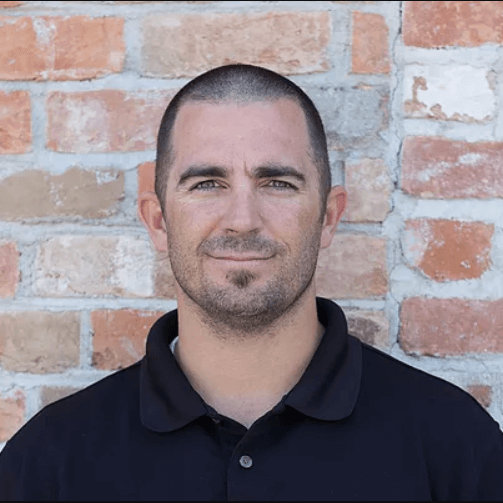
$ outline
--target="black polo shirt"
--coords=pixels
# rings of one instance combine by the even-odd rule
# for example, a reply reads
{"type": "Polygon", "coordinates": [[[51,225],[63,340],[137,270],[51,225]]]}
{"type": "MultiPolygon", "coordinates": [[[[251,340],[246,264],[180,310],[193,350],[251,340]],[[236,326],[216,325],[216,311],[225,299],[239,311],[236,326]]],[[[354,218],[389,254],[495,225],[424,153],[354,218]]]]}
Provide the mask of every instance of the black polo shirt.
{"type": "Polygon", "coordinates": [[[177,314],[175,310],[157,319],[148,336],[146,355],[141,361],[43,409],[8,442],[0,456],[0,499],[5,500],[406,500],[454,499],[503,500],[503,436],[496,422],[470,395],[450,384],[396,360],[348,335],[344,312],[330,300],[317,298],[318,317],[326,329],[317,351],[298,384],[272,409],[248,429],[208,407],[188,382],[168,347],[177,334],[177,314]]]}

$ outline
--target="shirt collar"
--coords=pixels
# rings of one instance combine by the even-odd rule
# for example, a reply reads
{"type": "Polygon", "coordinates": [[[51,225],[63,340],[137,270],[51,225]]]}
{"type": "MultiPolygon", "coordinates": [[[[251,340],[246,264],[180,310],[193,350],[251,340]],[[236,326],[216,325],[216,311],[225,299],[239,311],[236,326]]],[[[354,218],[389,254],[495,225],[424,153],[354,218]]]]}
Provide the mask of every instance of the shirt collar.
{"type": "MultiPolygon", "coordinates": [[[[332,301],[317,296],[316,301],[319,321],[326,327],[323,337],[310,363],[299,381],[281,401],[282,405],[289,406],[308,416],[318,419],[330,421],[339,420],[349,416],[355,407],[360,387],[362,368],[361,343],[353,337],[348,335],[346,318],[340,307],[332,301]]],[[[152,430],[159,432],[169,432],[180,428],[204,415],[211,414],[212,410],[192,387],[173,356],[169,346],[178,333],[178,322],[177,309],[160,317],[151,328],[147,339],[146,354],[141,363],[140,384],[140,412],[143,425],[152,430]]]]}

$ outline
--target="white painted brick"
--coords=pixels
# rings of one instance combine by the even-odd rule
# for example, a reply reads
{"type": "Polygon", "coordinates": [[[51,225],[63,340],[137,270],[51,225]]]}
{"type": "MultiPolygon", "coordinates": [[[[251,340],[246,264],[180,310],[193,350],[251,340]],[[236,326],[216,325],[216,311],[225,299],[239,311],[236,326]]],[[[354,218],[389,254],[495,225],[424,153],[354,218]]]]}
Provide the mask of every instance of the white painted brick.
{"type": "Polygon", "coordinates": [[[125,236],[98,237],[92,236],[63,236],[50,239],[38,247],[35,265],[33,291],[35,295],[61,297],[108,295],[131,297],[148,297],[153,295],[153,268],[154,262],[153,251],[150,243],[143,239],[125,236]]]}
{"type": "Polygon", "coordinates": [[[404,70],[404,99],[406,115],[410,117],[429,117],[447,120],[472,121],[484,121],[493,118],[496,110],[496,101],[494,91],[491,86],[487,68],[478,68],[468,65],[407,65],[404,70]]]}

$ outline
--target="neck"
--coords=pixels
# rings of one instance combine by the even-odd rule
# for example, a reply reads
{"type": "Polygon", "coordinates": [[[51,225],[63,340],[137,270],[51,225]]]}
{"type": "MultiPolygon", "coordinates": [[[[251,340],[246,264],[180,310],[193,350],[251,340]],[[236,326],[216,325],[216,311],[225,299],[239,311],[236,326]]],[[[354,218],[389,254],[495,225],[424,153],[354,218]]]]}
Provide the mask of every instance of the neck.
{"type": "Polygon", "coordinates": [[[232,418],[248,427],[257,419],[275,406],[296,384],[306,369],[316,350],[323,334],[324,327],[318,322],[315,297],[312,293],[286,314],[288,320],[278,320],[274,327],[261,336],[248,338],[240,334],[224,338],[212,332],[202,320],[202,314],[183,298],[179,297],[178,306],[179,339],[175,349],[175,357],[194,389],[198,392],[205,402],[223,415],[232,418]]]}

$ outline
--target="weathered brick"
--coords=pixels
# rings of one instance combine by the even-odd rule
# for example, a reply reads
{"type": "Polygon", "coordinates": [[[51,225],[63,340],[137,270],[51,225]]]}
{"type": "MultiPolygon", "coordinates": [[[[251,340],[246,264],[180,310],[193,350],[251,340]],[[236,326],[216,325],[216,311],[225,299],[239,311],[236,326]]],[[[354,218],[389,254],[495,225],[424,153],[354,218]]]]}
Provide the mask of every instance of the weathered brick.
{"type": "Polygon", "coordinates": [[[403,250],[407,261],[411,266],[420,270],[429,277],[439,282],[463,280],[480,277],[490,266],[491,243],[494,232],[494,225],[481,222],[466,222],[438,219],[417,219],[407,221],[403,239],[403,250]]]}
{"type": "Polygon", "coordinates": [[[348,193],[348,203],[344,218],[346,221],[357,222],[380,222],[385,219],[390,209],[390,199],[392,187],[392,183],[385,162],[381,159],[372,159],[368,158],[357,162],[347,162],[345,172],[345,187],[348,193]]]}
{"type": "Polygon", "coordinates": [[[43,386],[40,391],[40,407],[42,408],[56,401],[66,397],[76,392],[81,388],[66,386],[51,387],[43,386]]]}
{"type": "Polygon", "coordinates": [[[21,154],[29,151],[31,147],[32,134],[31,133],[31,106],[29,93],[24,91],[15,91],[8,93],[0,91],[0,154],[21,154]]]}
{"type": "Polygon", "coordinates": [[[314,102],[320,112],[324,124],[329,150],[346,151],[353,149],[361,150],[376,145],[381,139],[381,132],[388,128],[389,116],[388,110],[389,104],[389,89],[385,87],[373,87],[365,85],[353,87],[324,87],[304,86],[303,88],[314,102]]]}
{"type": "Polygon", "coordinates": [[[462,355],[468,353],[490,353],[503,352],[503,300],[487,301],[456,299],[440,299],[415,297],[406,299],[401,305],[401,317],[400,344],[405,352],[417,355],[439,356],[462,355]]]}
{"type": "Polygon", "coordinates": [[[176,1],[156,0],[125,0],[123,1],[114,1],[113,4],[124,4],[128,5],[143,4],[171,3],[180,4],[178,3],[187,4],[185,3],[192,4],[203,4],[214,3],[213,1],[205,0],[180,0],[176,1]]]}
{"type": "Polygon", "coordinates": [[[437,47],[456,46],[471,47],[489,43],[503,44],[503,1],[408,1],[404,4],[403,40],[405,45],[430,48],[437,47]]]}
{"type": "Polygon", "coordinates": [[[52,238],[39,245],[35,259],[33,290],[36,295],[45,296],[63,297],[86,296],[90,297],[103,295],[133,297],[148,297],[153,295],[153,271],[154,255],[149,241],[132,236],[72,236],[68,235],[52,238]]]}
{"type": "Polygon", "coordinates": [[[116,73],[122,70],[125,57],[125,46],[123,38],[124,19],[111,17],[103,18],[92,18],[81,16],[76,16],[69,18],[52,19],[48,21],[53,24],[55,32],[54,40],[55,52],[53,71],[49,72],[52,79],[59,80],[68,79],[82,80],[97,77],[111,73],[116,73]]]}
{"type": "Polygon", "coordinates": [[[466,391],[470,393],[483,407],[487,408],[491,405],[492,399],[492,390],[491,386],[482,384],[471,384],[466,387],[466,391]]]}
{"type": "Polygon", "coordinates": [[[52,217],[104,218],[117,213],[119,208],[119,203],[124,197],[124,173],[116,170],[85,170],[74,167],[61,174],[53,174],[40,170],[28,170],[13,174],[0,180],[0,220],[22,220],[31,218],[52,217]]]}
{"type": "Polygon", "coordinates": [[[63,92],[53,92],[49,94],[46,105],[48,118],[47,135],[47,147],[58,152],[72,152],[76,153],[155,150],[157,133],[162,116],[167,105],[174,92],[160,91],[151,91],[132,93],[119,90],[96,91],[67,93],[63,92]]]}
{"type": "Polygon", "coordinates": [[[384,350],[390,348],[389,337],[389,323],[384,313],[379,311],[374,311],[346,308],[344,310],[347,320],[349,333],[355,336],[365,343],[384,350]]]}
{"type": "Polygon", "coordinates": [[[115,370],[129,366],[143,357],[145,350],[145,341],[151,326],[164,312],[139,311],[128,309],[119,310],[97,311],[91,313],[91,320],[94,334],[93,339],[93,365],[97,368],[104,370],[115,370]]]}
{"type": "Polygon", "coordinates": [[[359,74],[387,74],[390,70],[390,62],[388,46],[388,38],[389,30],[384,17],[378,14],[357,12],[353,12],[352,21],[353,25],[352,32],[352,72],[359,74]]]}
{"type": "Polygon", "coordinates": [[[388,279],[386,265],[386,240],[382,238],[360,235],[348,235],[336,234],[330,248],[321,250],[316,275],[317,293],[322,296],[333,298],[351,298],[382,297],[387,293],[388,279]]]}
{"type": "Polygon", "coordinates": [[[91,18],[83,16],[65,17],[22,17],[18,18],[0,17],[0,79],[7,80],[84,80],[120,71],[123,65],[125,50],[123,38],[123,19],[115,18],[91,18]]]}
{"type": "Polygon", "coordinates": [[[21,390],[16,390],[13,392],[0,396],[0,442],[4,442],[10,439],[24,423],[25,419],[25,396],[21,390]]]}
{"type": "Polygon", "coordinates": [[[16,291],[19,279],[19,273],[18,264],[19,254],[15,242],[4,242],[0,241],[0,298],[14,297],[16,291]]]}
{"type": "Polygon", "coordinates": [[[468,122],[482,122],[492,119],[496,111],[496,100],[492,83],[487,69],[462,64],[452,65],[435,65],[407,65],[404,70],[404,109],[406,117],[415,118],[426,118],[438,120],[448,120],[468,122]]]}
{"type": "Polygon", "coordinates": [[[2,0],[4,1],[0,1],[0,8],[10,8],[17,7],[23,4],[25,2],[20,1],[8,0],[2,0]]]}
{"type": "Polygon", "coordinates": [[[243,62],[264,66],[283,74],[300,74],[324,71],[330,68],[326,51],[330,42],[331,30],[330,16],[328,12],[303,12],[299,11],[237,14],[177,14],[161,16],[149,16],[143,22],[142,71],[149,76],[174,78],[183,77],[191,77],[216,66],[232,63],[243,62]]]}
{"type": "Polygon", "coordinates": [[[42,29],[39,38],[32,17],[0,17],[0,78],[3,80],[25,80],[34,79],[42,75],[47,65],[47,56],[44,51],[47,36],[42,29]]]}
{"type": "Polygon", "coordinates": [[[444,199],[465,198],[484,198],[503,197],[503,142],[475,142],[455,141],[444,138],[434,137],[409,137],[404,139],[403,148],[402,171],[402,188],[405,192],[425,198],[440,198],[444,199]]]}
{"type": "Polygon", "coordinates": [[[45,312],[2,312],[0,316],[0,363],[5,370],[38,374],[43,373],[60,372],[78,365],[80,350],[80,323],[78,314],[70,312],[65,313],[45,312]]]}

